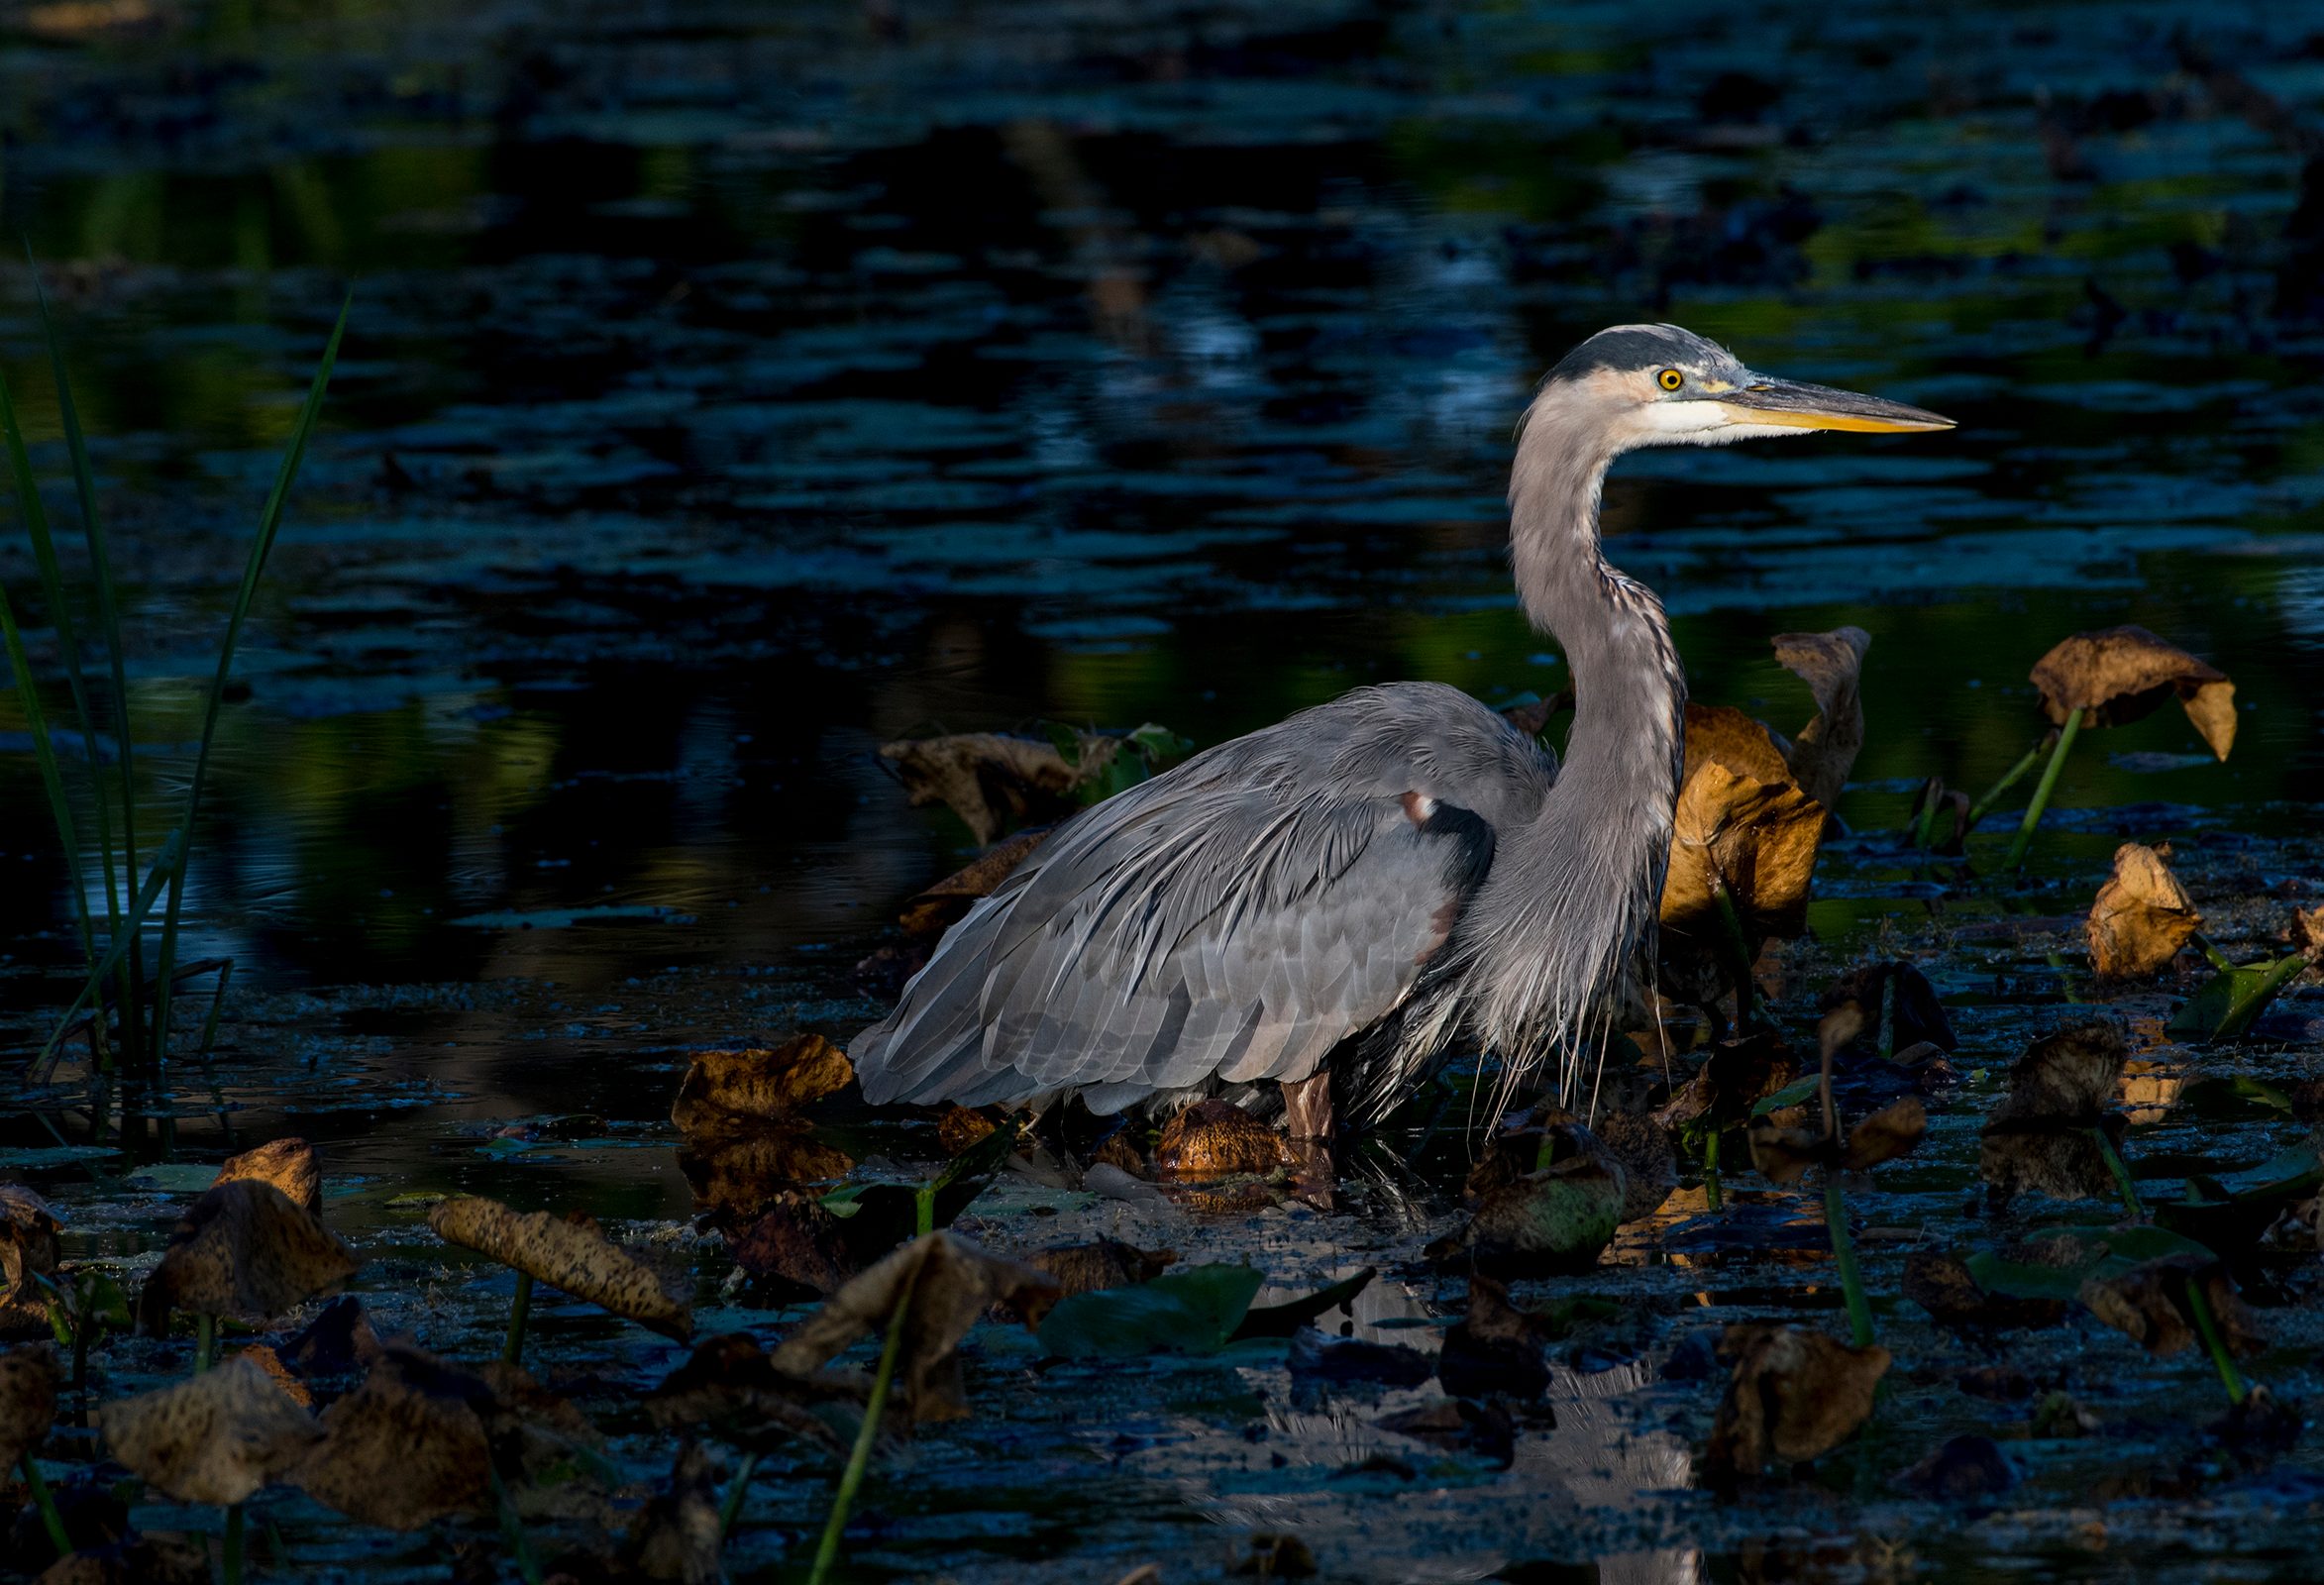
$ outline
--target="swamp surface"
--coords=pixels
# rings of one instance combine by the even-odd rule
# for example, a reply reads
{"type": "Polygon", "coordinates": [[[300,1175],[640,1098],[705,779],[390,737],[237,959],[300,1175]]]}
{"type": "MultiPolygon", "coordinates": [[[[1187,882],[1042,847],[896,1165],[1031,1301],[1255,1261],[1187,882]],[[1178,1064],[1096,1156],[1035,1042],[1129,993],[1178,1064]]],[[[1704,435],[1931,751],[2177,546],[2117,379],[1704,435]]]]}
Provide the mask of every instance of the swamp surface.
{"type": "MultiPolygon", "coordinates": [[[[0,1116],[0,1166],[63,1213],[65,1259],[136,1283],[223,1157],[287,1133],[314,1141],[372,1324],[459,1359],[495,1352],[513,1282],[429,1231],[426,1198],[462,1192],[593,1216],[693,1261],[699,1330],[776,1334],[805,1312],[757,1306],[679,1168],[670,1103],[690,1054],[818,1030],[842,1044],[886,1005],[856,975],[907,898],[975,853],[949,811],[911,807],[873,750],[914,732],[1156,723],[1208,745],[1373,679],[1436,678],[1503,705],[1570,684],[1509,597],[1502,504],[1511,425],[1542,369],[1601,324],[1669,318],[1774,372],[1879,392],[1958,417],[1954,435],[1637,456],[1608,485],[1608,555],[1664,595],[1696,696],[1795,729],[1812,703],[1767,648],[1777,632],[1864,628],[1866,740],[1819,866],[1807,933],[1762,961],[1773,1013],[1810,1054],[1820,992],[1860,961],[1908,957],[1944,996],[1959,1044],[1926,1089],[1928,1143],[1848,1190],[1891,1375],[1871,1429],[1805,1476],[1720,1501],[1698,1477],[1719,1380],[1686,1365],[1731,1321],[1842,1325],[1820,1196],[1734,1168],[1718,1213],[1693,1175],[1587,1273],[1517,1285],[1528,1305],[1593,1295],[1620,1308],[1565,1340],[1505,1464],[1378,1428],[1440,1390],[1295,1379],[1282,1340],[1192,1358],[1056,1363],[1024,1328],[980,1324],[967,1347],[972,1419],[926,1428],[873,1469],[850,1530],[843,1578],[987,1581],[1230,1578],[1259,1532],[1297,1533],[1327,1580],[2266,1579],[2306,1576],[2324,1505],[2324,1440],[2251,1459],[2204,1430],[2224,1404],[2201,1350],[2158,1360],[2087,1316],[2002,1339],[1943,1329],[1899,1292],[1907,1256],[2112,1218],[2109,1199],[1988,1201],[1978,1130],[2026,1043],[2106,1004],[2131,1032],[2123,1152],[2151,1204],[2307,1140],[2324,996],[2296,984],[2249,1039],[2198,1047],[2164,1031],[2190,980],[2097,987],[2079,923],[2119,841],[2165,841],[2223,950],[2262,957],[2324,892],[2324,53],[2300,9],[2133,3],[1935,8],[1277,4],[212,4],[0,7],[0,232],[27,237],[49,279],[115,542],[152,829],[163,825],[257,505],[345,287],[356,287],[347,347],[237,669],[191,873],[186,957],[233,959],[212,1073],[182,1062],[120,1137],[64,1149],[31,1111],[0,1116]],[[2241,736],[2216,764],[2175,708],[2081,740],[2022,880],[1993,881],[2005,818],[1932,865],[1898,833],[1924,777],[1980,790],[2041,735],[2028,668],[2059,637],[2134,621],[2235,678],[2241,736]],[[1952,1435],[1993,1436],[2015,1484],[1968,1501],[1924,1496],[1907,1474],[1952,1435]],[[2177,1103],[2189,1080],[2243,1075],[2269,1087],[2200,1112],[2177,1103]]],[[[1467,1285],[1426,1265],[1482,1135],[1455,1123],[1358,1151],[1328,1213],[1275,1191],[1218,1203],[1109,1199],[1042,1171],[1006,1173],[954,1225],[1004,1251],[1106,1235],[1267,1272],[1266,1303],[1377,1267],[1345,1329],[1434,1353],[1467,1285]]],[[[16,694],[0,694],[0,1022],[29,1054],[80,977],[65,898],[89,877],[54,851],[16,694]]],[[[671,1465],[636,1404],[686,1350],[543,1290],[530,1361],[605,1430],[635,1502],[671,1465]]],[[[392,1535],[276,1492],[277,1577],[438,1580],[490,1526],[392,1535]]],[[[2244,1367],[2283,1400],[2324,1393],[2317,1253],[2277,1233],[2235,1264],[2271,1344],[2244,1367]]],[[[828,1508],[834,1460],[809,1448],[763,1464],[726,1555],[734,1578],[799,1577],[828,1508]]],[[[66,476],[30,274],[0,268],[0,357],[46,476],[66,476]]],[[[185,1340],[116,1339],[93,1362],[100,1399],[182,1372],[185,1340]]],[[[939,1153],[925,1120],[865,1120],[848,1154],[916,1176],[939,1153]]],[[[216,1530],[217,1513],[145,1499],[141,1529],[216,1530]]],[[[0,579],[31,591],[31,556],[9,532],[0,579]]],[[[55,663],[40,608],[21,601],[37,668],[55,663]]],[[[51,1448],[53,1481],[95,1455],[87,1436],[51,1448]]]]}

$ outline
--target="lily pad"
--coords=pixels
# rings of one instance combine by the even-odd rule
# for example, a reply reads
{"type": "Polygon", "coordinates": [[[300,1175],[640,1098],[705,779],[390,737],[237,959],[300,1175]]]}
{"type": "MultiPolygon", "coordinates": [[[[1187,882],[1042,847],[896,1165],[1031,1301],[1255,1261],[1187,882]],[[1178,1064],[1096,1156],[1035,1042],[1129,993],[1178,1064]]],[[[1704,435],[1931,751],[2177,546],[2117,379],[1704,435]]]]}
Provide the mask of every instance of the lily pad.
{"type": "Polygon", "coordinates": [[[1043,1350],[1064,1358],[1127,1359],[1157,1352],[1215,1354],[1233,1339],[1264,1280],[1262,1272],[1246,1266],[1212,1264],[1166,1274],[1142,1285],[1091,1292],[1062,1300],[1052,1309],[1038,1331],[1043,1350]]]}

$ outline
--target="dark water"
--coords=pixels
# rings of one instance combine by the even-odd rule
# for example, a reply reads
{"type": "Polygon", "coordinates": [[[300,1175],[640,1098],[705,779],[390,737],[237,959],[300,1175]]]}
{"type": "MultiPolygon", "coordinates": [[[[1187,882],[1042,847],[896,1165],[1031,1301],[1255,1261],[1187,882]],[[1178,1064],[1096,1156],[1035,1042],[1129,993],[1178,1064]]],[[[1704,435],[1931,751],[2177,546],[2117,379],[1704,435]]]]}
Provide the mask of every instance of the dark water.
{"type": "MultiPolygon", "coordinates": [[[[2228,670],[2247,713],[2232,761],[2210,765],[2177,712],[2085,740],[2058,792],[2064,809],[2167,804],[2142,824],[2278,839],[2312,829],[2324,678],[2324,289],[2301,171],[2324,133],[2324,56],[2304,8],[2182,4],[1888,8],[1575,5],[448,5],[185,4],[85,34],[55,5],[0,11],[0,232],[29,239],[53,290],[123,571],[148,830],[164,823],[248,530],[342,291],[356,291],[347,348],[241,663],[192,874],[192,950],[237,960],[225,1055],[246,1131],[290,1119],[362,1186],[511,1183],[460,1130],[514,1112],[595,1110],[625,1127],[658,1119],[680,1052],[814,1022],[841,1031],[872,1009],[846,973],[903,896],[966,852],[951,816],[909,809],[869,751],[908,730],[1158,720],[1209,743],[1374,678],[1434,677],[1498,702],[1568,681],[1508,595],[1501,503],[1511,425],[1542,369],[1601,324],[1667,318],[1723,340],[1757,368],[1930,404],[1963,421],[1954,435],[1644,455],[1622,464],[1606,502],[1612,556],[1666,596],[1697,694],[1797,726],[1812,705],[1766,652],[1770,634],[1853,623],[1869,630],[1868,744],[1840,813],[1862,831],[1894,824],[1924,775],[1981,789],[2038,731],[2025,670],[2065,632],[2136,620],[2228,670]]],[[[53,850],[14,696],[0,695],[1,1005],[22,1017],[66,997],[68,869],[53,850]]],[[[72,513],[28,275],[0,270],[0,354],[65,523],[72,513]]],[[[553,1169],[629,1215],[683,1215],[687,1197],[655,1150],[602,1148],[553,1169]]],[[[1838,952],[1922,903],[1879,864],[1837,868],[1816,918],[1838,952]]],[[[2041,850],[2079,887],[2116,840],[2104,822],[2041,850]]],[[[0,577],[37,629],[31,558],[11,530],[0,577]]],[[[195,1154],[224,1147],[214,1122],[186,1118],[195,1154]]]]}

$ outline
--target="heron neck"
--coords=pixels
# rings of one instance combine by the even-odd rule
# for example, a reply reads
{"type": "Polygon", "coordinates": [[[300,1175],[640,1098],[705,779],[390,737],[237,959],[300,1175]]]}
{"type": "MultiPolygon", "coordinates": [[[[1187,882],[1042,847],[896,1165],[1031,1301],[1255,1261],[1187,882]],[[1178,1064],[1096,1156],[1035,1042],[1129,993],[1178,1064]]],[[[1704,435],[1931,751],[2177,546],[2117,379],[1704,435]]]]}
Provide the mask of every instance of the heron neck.
{"type": "Polygon", "coordinates": [[[1600,548],[1599,492],[1617,448],[1597,441],[1584,413],[1563,422],[1546,395],[1532,413],[1511,475],[1512,552],[1517,588],[1530,619],[1563,648],[1577,701],[1559,776],[1534,820],[1505,835],[1486,887],[1470,910],[1478,973],[1472,1024],[1520,1071],[1563,1048],[1558,1088],[1575,1105],[1582,1036],[1603,1013],[1609,993],[1654,924],[1668,854],[1681,766],[1685,685],[1660,602],[1652,592],[1606,564],[1600,548]]]}

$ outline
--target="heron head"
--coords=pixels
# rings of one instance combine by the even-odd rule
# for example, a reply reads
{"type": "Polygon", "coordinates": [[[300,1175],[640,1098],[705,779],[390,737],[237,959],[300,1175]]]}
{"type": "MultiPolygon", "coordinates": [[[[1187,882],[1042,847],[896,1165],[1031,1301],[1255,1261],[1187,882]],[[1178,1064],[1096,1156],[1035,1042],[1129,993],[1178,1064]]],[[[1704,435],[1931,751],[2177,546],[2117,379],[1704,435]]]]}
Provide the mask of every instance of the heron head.
{"type": "Polygon", "coordinates": [[[1603,423],[1619,449],[1675,444],[1719,445],[1743,439],[1791,435],[1813,430],[1842,430],[1872,433],[1919,432],[1953,428],[1954,421],[1933,412],[1885,399],[1754,372],[1718,345],[1672,325],[1630,325],[1603,330],[1577,346],[1548,374],[1541,394],[1580,400],[1603,423]]]}

